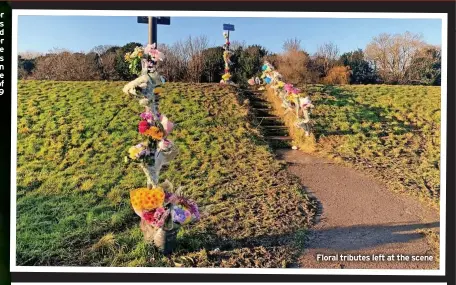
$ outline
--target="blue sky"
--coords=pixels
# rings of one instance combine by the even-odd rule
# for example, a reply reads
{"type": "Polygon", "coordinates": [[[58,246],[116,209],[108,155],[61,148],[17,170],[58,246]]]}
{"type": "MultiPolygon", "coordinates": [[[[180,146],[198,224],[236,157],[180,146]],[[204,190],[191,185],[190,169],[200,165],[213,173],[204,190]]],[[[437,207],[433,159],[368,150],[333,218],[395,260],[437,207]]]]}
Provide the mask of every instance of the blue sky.
{"type": "MultiPolygon", "coordinates": [[[[244,41],[248,44],[260,44],[273,52],[281,52],[283,41],[294,37],[301,39],[302,47],[309,53],[314,53],[320,44],[331,41],[336,44],[341,52],[350,51],[359,48],[364,49],[374,36],[384,33],[402,33],[406,31],[422,34],[425,41],[431,44],[441,45],[441,20],[433,19],[352,19],[318,18],[245,18],[199,17],[172,17],[170,26],[158,25],[158,43],[171,44],[180,39],[186,39],[189,35],[193,36],[206,35],[211,45],[222,45],[224,41],[222,34],[222,23],[234,24],[236,31],[231,33],[231,41],[244,41]]],[[[133,41],[145,44],[148,40],[147,33],[147,24],[137,24],[136,17],[118,16],[19,16],[18,27],[18,52],[31,51],[46,52],[54,48],[65,48],[74,51],[88,51],[96,45],[122,45],[133,41]]]]}

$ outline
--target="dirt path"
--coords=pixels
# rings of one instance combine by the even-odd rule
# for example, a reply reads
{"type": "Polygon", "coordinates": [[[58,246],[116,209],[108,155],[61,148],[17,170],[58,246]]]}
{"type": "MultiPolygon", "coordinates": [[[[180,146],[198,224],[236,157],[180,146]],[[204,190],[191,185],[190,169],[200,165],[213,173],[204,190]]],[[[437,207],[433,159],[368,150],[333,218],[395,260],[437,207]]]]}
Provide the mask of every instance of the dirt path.
{"type": "Polygon", "coordinates": [[[304,153],[296,150],[277,150],[279,157],[287,162],[289,171],[299,177],[302,184],[320,201],[322,208],[322,212],[316,224],[311,231],[309,240],[305,252],[299,260],[301,268],[351,268],[362,269],[366,268],[423,269],[438,269],[438,262],[353,262],[339,260],[335,261],[321,262],[316,260],[317,254],[331,255],[344,254],[371,256],[381,254],[389,255],[393,254],[414,255],[432,255],[431,250],[424,236],[416,231],[434,228],[439,229],[439,215],[433,211],[425,208],[413,198],[393,193],[387,189],[385,185],[355,170],[304,153]]]}

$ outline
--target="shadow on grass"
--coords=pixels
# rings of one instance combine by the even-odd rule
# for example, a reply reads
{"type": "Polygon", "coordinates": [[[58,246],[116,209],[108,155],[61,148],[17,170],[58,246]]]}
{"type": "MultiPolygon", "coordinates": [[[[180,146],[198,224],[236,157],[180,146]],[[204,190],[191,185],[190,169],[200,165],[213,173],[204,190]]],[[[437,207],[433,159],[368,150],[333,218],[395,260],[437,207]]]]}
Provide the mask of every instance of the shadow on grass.
{"type": "Polygon", "coordinates": [[[382,130],[377,134],[380,136],[384,136],[390,133],[397,135],[402,135],[410,132],[415,131],[415,127],[406,125],[404,121],[388,118],[385,114],[391,113],[387,108],[371,106],[367,104],[362,104],[356,101],[356,95],[336,86],[327,85],[322,90],[322,92],[330,96],[326,98],[326,96],[315,102],[317,109],[319,105],[331,106],[334,107],[336,113],[338,108],[344,108],[347,112],[347,120],[344,122],[340,122],[348,124],[349,129],[335,129],[328,124],[329,121],[320,120],[329,115],[326,113],[320,115],[314,114],[315,127],[316,131],[315,135],[318,140],[321,136],[340,135],[351,135],[359,133],[369,136],[373,134],[373,130],[369,127],[360,127],[357,129],[353,129],[353,124],[360,124],[364,123],[368,126],[378,123],[382,125],[382,130]]]}
{"type": "MultiPolygon", "coordinates": [[[[221,251],[230,251],[242,248],[251,248],[259,246],[268,247],[275,247],[294,243],[302,249],[311,249],[344,251],[353,250],[362,250],[390,244],[401,244],[426,237],[418,230],[437,228],[441,225],[438,221],[430,223],[402,224],[359,225],[321,230],[311,230],[313,238],[319,241],[315,244],[307,239],[301,240],[296,238],[296,233],[277,235],[265,235],[240,239],[232,239],[229,237],[221,237],[211,233],[207,233],[197,238],[206,241],[201,247],[209,251],[217,249],[221,251]]],[[[184,248],[189,245],[182,240],[179,245],[181,252],[186,251],[190,252],[197,249],[184,248]]]]}
{"type": "Polygon", "coordinates": [[[305,248],[312,249],[352,250],[361,250],[389,244],[405,243],[422,238],[424,238],[424,234],[417,232],[418,230],[436,228],[440,226],[440,222],[434,222],[430,223],[402,224],[359,225],[339,228],[332,228],[320,231],[315,231],[314,234],[318,241],[318,245],[310,243],[305,248]]]}

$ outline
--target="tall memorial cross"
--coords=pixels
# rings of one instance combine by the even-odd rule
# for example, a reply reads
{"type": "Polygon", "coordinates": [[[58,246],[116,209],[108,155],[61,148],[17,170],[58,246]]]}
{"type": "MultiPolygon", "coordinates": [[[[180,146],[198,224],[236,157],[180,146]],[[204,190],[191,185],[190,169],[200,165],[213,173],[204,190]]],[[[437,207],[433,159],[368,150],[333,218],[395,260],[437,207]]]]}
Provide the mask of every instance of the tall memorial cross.
{"type": "Polygon", "coordinates": [[[148,42],[149,44],[156,43],[157,45],[157,24],[164,25],[170,25],[170,17],[160,17],[142,16],[138,16],[137,21],[139,23],[145,24],[147,23],[149,27],[148,32],[148,42]]]}

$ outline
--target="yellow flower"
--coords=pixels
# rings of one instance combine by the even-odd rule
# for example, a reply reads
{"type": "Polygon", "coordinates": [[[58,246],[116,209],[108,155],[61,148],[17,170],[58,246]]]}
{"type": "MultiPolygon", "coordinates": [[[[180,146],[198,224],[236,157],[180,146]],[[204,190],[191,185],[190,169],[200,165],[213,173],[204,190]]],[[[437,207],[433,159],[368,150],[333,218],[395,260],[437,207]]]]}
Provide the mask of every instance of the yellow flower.
{"type": "Polygon", "coordinates": [[[137,155],[142,151],[141,149],[134,146],[129,149],[129,157],[132,159],[137,159],[137,155]]]}
{"type": "Polygon", "coordinates": [[[227,73],[223,75],[222,78],[224,80],[228,80],[231,76],[231,74],[229,73],[227,73]]]}
{"type": "Polygon", "coordinates": [[[130,197],[131,203],[135,211],[140,212],[144,210],[149,211],[163,206],[164,201],[165,197],[165,193],[161,187],[151,189],[145,188],[140,188],[130,191],[130,197]]]}
{"type": "Polygon", "coordinates": [[[130,60],[130,53],[126,53],[125,56],[125,60],[128,61],[130,60]]]}
{"type": "Polygon", "coordinates": [[[143,56],[143,52],[141,51],[139,52],[138,53],[138,57],[142,57],[143,56]]]}
{"type": "Polygon", "coordinates": [[[284,86],[285,83],[282,81],[278,81],[277,85],[279,86],[277,87],[281,87],[280,88],[284,86]]]}
{"type": "MultiPolygon", "coordinates": [[[[192,216],[190,215],[188,215],[184,221],[183,224],[187,224],[191,222],[192,220],[192,216]]],[[[189,209],[185,207],[181,207],[186,211],[189,211],[189,209]]]]}

